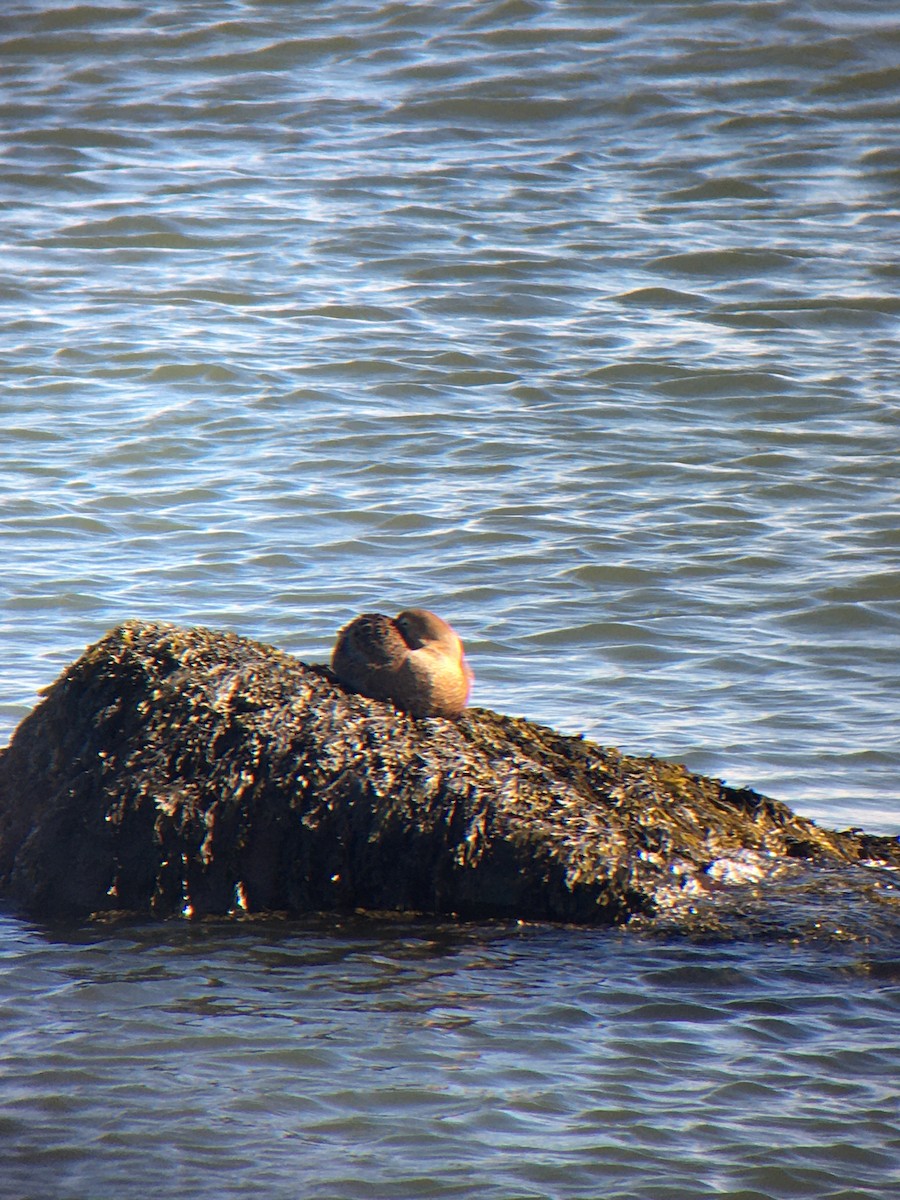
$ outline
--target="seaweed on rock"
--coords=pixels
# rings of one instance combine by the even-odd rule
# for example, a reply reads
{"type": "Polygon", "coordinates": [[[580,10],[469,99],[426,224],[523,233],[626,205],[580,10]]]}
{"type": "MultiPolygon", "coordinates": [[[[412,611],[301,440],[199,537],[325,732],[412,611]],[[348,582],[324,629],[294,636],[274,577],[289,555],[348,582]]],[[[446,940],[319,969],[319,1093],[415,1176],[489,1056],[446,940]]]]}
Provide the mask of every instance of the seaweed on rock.
{"type": "Polygon", "coordinates": [[[460,720],[414,719],[389,705],[344,691],[326,668],[305,665],[284,652],[230,633],[130,621],[107,634],[65,672],[20,726],[0,759],[0,889],[27,912],[44,916],[81,916],[114,910],[160,916],[359,909],[604,924],[637,923],[725,933],[741,922],[769,929],[774,922],[759,915],[776,882],[805,864],[804,888],[832,889],[835,870],[867,907],[861,926],[895,920],[897,895],[890,872],[857,864],[877,859],[883,868],[900,866],[897,840],[828,831],[749,789],[736,790],[665,761],[630,756],[484,709],[468,709],[460,720]]]}

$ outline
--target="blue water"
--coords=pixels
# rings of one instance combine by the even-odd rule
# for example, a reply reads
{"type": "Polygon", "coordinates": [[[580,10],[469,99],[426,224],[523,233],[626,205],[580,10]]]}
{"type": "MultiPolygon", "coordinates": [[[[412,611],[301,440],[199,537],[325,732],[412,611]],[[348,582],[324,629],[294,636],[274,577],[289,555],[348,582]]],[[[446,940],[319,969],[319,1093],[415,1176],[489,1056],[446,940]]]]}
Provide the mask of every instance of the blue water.
{"type": "Polygon", "coordinates": [[[897,963],[784,947],[692,947],[587,931],[351,921],[342,925],[126,928],[65,938],[6,925],[3,961],[9,999],[0,1010],[5,1046],[6,1197],[371,1197],[608,1197],[612,1200],[697,1197],[890,1197],[899,1183],[897,963]]]}
{"type": "Polygon", "coordinates": [[[1,719],[7,734],[34,703],[35,691],[113,623],[135,615],[228,626],[321,660],[338,626],[357,611],[426,603],[461,627],[479,680],[475,700],[757,786],[829,821],[897,829],[897,521],[896,20],[882,4],[742,3],[726,4],[270,4],[219,6],[14,4],[3,24],[7,142],[0,188],[5,201],[2,534],[5,553],[1,719]]]}
{"type": "MultiPolygon", "coordinates": [[[[759,788],[832,825],[898,832],[898,539],[898,16],[880,0],[692,3],[520,0],[425,3],[10,2],[1,16],[0,405],[0,742],[37,701],[37,691],[113,624],[132,616],[229,627],[321,662],[340,624],[359,611],[431,606],[461,631],[477,678],[473,701],[759,788]]],[[[672,948],[568,931],[436,933],[332,930],[96,933],[68,941],[8,918],[1,1127],[9,1197],[236,1196],[887,1197],[897,1190],[891,983],[852,958],[825,961],[790,948],[672,948]],[[289,946],[287,973],[271,969],[270,940],[289,946]]]]}

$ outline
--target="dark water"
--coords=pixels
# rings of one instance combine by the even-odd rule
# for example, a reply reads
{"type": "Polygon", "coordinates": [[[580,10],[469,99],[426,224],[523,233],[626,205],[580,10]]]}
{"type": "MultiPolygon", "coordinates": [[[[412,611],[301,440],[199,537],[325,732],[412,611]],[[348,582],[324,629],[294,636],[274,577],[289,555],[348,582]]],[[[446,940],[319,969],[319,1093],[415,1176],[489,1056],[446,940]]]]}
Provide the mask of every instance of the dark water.
{"type": "MultiPolygon", "coordinates": [[[[11,2],[0,13],[0,365],[0,731],[5,740],[47,682],[114,622],[135,616],[228,626],[321,661],[338,626],[359,610],[433,606],[461,630],[477,675],[476,701],[762,788],[831,823],[898,831],[898,808],[898,199],[900,195],[900,17],[882,0],[676,3],[526,0],[445,3],[11,2]]],[[[574,931],[387,926],[126,930],[62,937],[5,920],[0,988],[0,1197],[263,1197],[874,1198],[898,1192],[896,990],[890,965],[865,963],[865,950],[676,946],[574,931]]]]}
{"type": "Polygon", "coordinates": [[[696,947],[660,944],[620,935],[540,928],[492,928],[353,922],[342,927],[128,928],[64,939],[6,922],[3,959],[6,999],[0,1012],[4,1053],[3,1196],[79,1198],[107,1196],[276,1197],[604,1197],[633,1200],[697,1197],[890,1197],[899,1183],[897,962],[787,947],[696,947]]]}

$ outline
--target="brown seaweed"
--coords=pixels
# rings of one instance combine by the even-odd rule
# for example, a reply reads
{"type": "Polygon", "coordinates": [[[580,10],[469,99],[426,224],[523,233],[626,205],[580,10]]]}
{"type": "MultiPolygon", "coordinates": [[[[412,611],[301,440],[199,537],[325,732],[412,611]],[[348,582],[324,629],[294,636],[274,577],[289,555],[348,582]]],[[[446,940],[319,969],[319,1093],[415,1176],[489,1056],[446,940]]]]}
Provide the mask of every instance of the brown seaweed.
{"type": "Polygon", "coordinates": [[[530,722],[474,707],[457,720],[411,717],[390,705],[344,691],[326,667],[306,665],[285,653],[237,634],[130,621],[107,634],[61,675],[0,755],[0,890],[22,909],[41,917],[74,917],[118,911],[161,917],[361,910],[650,927],[727,936],[743,933],[815,935],[815,928],[883,938],[896,929],[898,840],[827,830],[751,789],[735,789],[658,758],[630,756],[530,722]]]}

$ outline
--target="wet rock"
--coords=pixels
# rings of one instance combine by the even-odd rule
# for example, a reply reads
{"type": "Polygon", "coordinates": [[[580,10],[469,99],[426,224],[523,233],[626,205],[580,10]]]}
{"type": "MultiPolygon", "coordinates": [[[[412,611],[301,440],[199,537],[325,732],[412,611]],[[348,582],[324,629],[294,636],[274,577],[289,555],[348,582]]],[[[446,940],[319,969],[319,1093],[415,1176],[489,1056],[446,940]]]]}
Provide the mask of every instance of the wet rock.
{"type": "Polygon", "coordinates": [[[75,917],[117,911],[159,916],[363,910],[649,926],[731,935],[829,926],[829,897],[840,891],[840,922],[852,912],[863,937],[896,929],[898,846],[896,839],[828,831],[750,789],[734,789],[656,758],[636,758],[484,709],[468,709],[460,720],[420,719],[344,690],[325,667],[308,666],[273,648],[229,633],[132,621],[112,631],[63,673],[0,755],[0,891],[34,915],[75,917]]]}

